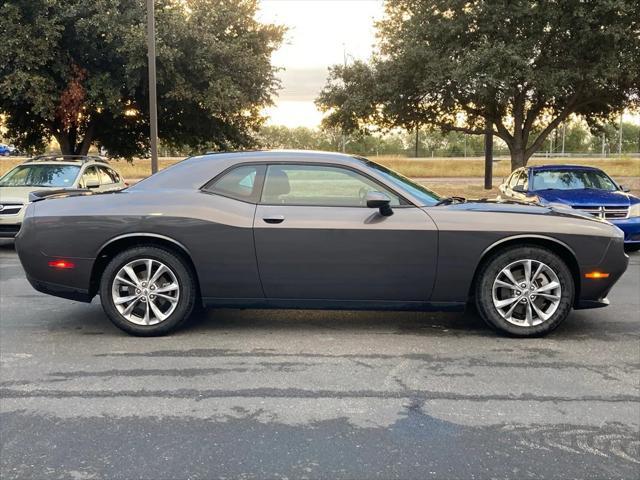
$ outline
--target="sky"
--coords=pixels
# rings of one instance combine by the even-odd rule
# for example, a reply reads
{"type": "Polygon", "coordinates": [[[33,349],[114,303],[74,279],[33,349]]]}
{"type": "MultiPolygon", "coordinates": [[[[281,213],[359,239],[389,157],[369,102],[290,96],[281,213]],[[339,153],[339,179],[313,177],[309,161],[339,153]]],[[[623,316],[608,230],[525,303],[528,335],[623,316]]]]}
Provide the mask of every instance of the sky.
{"type": "MultiPolygon", "coordinates": [[[[317,127],[323,116],[315,107],[314,100],[324,85],[330,66],[347,61],[368,59],[376,42],[374,22],[382,17],[384,12],[384,0],[260,0],[259,21],[284,25],[288,28],[283,44],[272,56],[272,63],[283,70],[278,73],[282,86],[274,106],[266,109],[264,113],[269,117],[267,124],[275,125],[317,127]]],[[[623,120],[640,124],[640,115],[626,113],[623,120]]]]}
{"type": "Polygon", "coordinates": [[[273,65],[285,69],[278,74],[283,84],[274,106],[264,111],[269,117],[268,124],[277,125],[314,127],[319,125],[322,115],[315,107],[314,100],[325,83],[329,66],[343,62],[346,54],[347,62],[357,59],[368,59],[375,41],[374,21],[382,17],[384,8],[382,0],[261,0],[258,17],[260,21],[284,25],[288,27],[283,44],[272,56],[273,65]]]}

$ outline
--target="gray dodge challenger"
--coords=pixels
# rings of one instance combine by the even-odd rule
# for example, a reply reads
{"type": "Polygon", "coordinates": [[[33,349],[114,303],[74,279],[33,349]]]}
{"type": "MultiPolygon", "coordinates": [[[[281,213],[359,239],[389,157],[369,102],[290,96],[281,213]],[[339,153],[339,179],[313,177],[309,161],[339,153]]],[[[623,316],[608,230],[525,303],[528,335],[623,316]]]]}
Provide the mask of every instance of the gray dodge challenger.
{"type": "Polygon", "coordinates": [[[607,294],[626,269],[628,260],[623,249],[623,232],[606,221],[567,209],[521,203],[443,198],[421,185],[365,158],[322,152],[263,151],[193,156],[121,191],[109,193],[74,191],[33,193],[15,244],[30,283],[40,292],[87,302],[99,294],[105,312],[115,325],[130,334],[148,336],[171,333],[198,307],[406,310],[459,310],[473,304],[487,324],[512,336],[535,336],[550,332],[567,317],[572,308],[590,308],[608,305],[607,294]]]}

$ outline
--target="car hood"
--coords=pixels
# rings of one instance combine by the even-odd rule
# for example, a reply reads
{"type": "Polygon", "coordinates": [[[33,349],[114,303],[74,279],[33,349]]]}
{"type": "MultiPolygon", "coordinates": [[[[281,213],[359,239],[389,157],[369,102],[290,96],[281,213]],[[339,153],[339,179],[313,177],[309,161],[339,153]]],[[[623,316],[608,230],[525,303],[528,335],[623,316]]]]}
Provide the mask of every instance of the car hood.
{"type": "Polygon", "coordinates": [[[29,199],[29,194],[34,191],[41,190],[49,190],[54,188],[46,187],[0,187],[0,203],[28,203],[29,199]]]}
{"type": "Polygon", "coordinates": [[[555,189],[532,192],[538,196],[542,203],[560,203],[575,207],[598,206],[629,206],[630,202],[629,195],[621,191],[608,191],[593,189],[586,189],[566,190],[555,189]]]}
{"type": "Polygon", "coordinates": [[[472,211],[494,213],[511,213],[541,215],[559,216],[568,217],[578,217],[587,220],[602,223],[610,223],[605,220],[602,220],[589,214],[574,210],[568,206],[558,205],[545,205],[537,203],[488,199],[480,200],[468,200],[464,203],[457,203],[434,208],[446,208],[458,210],[472,211]]]}

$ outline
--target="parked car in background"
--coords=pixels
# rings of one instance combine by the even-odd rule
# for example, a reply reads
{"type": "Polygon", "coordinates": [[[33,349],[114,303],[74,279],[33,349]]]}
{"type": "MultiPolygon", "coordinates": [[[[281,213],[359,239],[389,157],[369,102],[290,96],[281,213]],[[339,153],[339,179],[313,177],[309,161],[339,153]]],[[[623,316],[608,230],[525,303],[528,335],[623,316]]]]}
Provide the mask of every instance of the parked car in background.
{"type": "Polygon", "coordinates": [[[21,152],[13,145],[8,145],[9,151],[10,152],[9,155],[12,156],[20,156],[21,154],[21,152]]]}
{"type": "Polygon", "coordinates": [[[562,205],[591,214],[612,223],[624,231],[625,237],[625,248],[629,251],[636,251],[640,249],[640,198],[630,194],[628,189],[618,184],[602,170],[594,167],[571,165],[550,165],[548,166],[533,166],[521,168],[514,171],[499,188],[501,198],[528,201],[536,201],[544,205],[562,205]]]}
{"type": "Polygon", "coordinates": [[[9,146],[4,144],[0,144],[0,156],[8,156],[12,155],[12,150],[9,146]]]}
{"type": "Polygon", "coordinates": [[[0,238],[12,238],[18,233],[24,216],[25,207],[29,202],[29,193],[39,190],[83,189],[95,191],[106,191],[123,189],[126,185],[119,173],[115,170],[103,159],[99,157],[79,156],[53,156],[49,155],[33,158],[15,167],[0,178],[0,238]]]}
{"type": "Polygon", "coordinates": [[[196,304],[217,307],[426,310],[462,310],[472,301],[489,325],[515,336],[535,336],[550,332],[560,324],[573,308],[593,308],[608,305],[607,294],[626,269],[628,258],[624,253],[622,231],[600,219],[571,210],[512,202],[468,201],[456,197],[444,198],[392,170],[361,157],[323,152],[278,151],[211,154],[193,157],[167,168],[122,191],[98,195],[43,194],[29,206],[15,245],[28,279],[38,291],[87,302],[98,293],[105,312],[116,326],[135,335],[160,335],[173,331],[188,317],[196,304]]]}

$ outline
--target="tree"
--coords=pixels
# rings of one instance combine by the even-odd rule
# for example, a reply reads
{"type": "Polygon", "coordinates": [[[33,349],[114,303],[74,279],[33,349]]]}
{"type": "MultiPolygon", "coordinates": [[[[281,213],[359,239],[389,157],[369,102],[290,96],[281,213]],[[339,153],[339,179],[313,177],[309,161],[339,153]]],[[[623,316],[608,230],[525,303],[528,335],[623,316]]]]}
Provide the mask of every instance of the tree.
{"type": "Polygon", "coordinates": [[[455,131],[482,136],[486,122],[493,125],[494,134],[505,142],[510,150],[512,169],[525,165],[532,154],[542,147],[549,134],[573,113],[594,123],[607,121],[625,109],[637,106],[640,87],[640,5],[638,0],[488,1],[478,0],[395,0],[386,2],[386,16],[377,25],[379,40],[378,48],[371,61],[331,67],[327,83],[315,103],[326,112],[325,125],[365,131],[372,126],[413,128],[417,125],[435,126],[446,132],[455,131]]]}
{"type": "MultiPolygon", "coordinates": [[[[145,26],[146,22],[145,2],[140,0],[14,0],[0,4],[0,29],[3,38],[0,50],[0,114],[5,114],[9,138],[24,151],[41,151],[49,138],[56,137],[63,154],[86,154],[93,142],[103,146],[114,156],[130,157],[148,152],[148,92],[145,26]]],[[[193,149],[221,149],[253,145],[255,132],[262,122],[261,110],[270,103],[278,83],[269,57],[282,41],[283,27],[256,22],[257,0],[188,0],[156,0],[159,136],[165,145],[187,146],[193,149]]]]}

